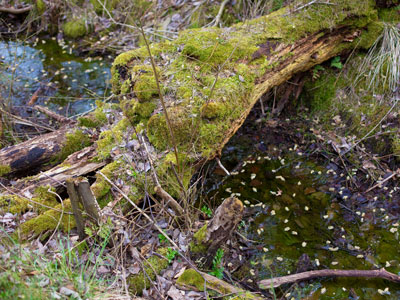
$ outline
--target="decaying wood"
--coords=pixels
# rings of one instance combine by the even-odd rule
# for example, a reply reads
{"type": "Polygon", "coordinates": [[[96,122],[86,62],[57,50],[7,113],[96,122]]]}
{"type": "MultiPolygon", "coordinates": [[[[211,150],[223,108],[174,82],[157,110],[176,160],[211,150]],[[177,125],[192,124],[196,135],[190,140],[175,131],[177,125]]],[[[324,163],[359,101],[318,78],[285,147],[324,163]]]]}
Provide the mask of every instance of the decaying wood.
{"type": "MultiPolygon", "coordinates": [[[[217,209],[212,219],[206,226],[206,233],[200,240],[194,236],[193,242],[195,246],[190,250],[196,249],[196,246],[200,246],[207,249],[204,253],[204,251],[198,252],[194,251],[193,255],[195,260],[199,261],[207,267],[211,266],[216,251],[224,244],[226,240],[230,238],[233,232],[242,218],[243,212],[243,203],[237,198],[231,197],[224,200],[222,204],[217,209]]],[[[202,230],[201,228],[198,233],[202,230]]]]}
{"type": "Polygon", "coordinates": [[[387,271],[383,268],[377,270],[331,270],[329,269],[310,271],[270,279],[261,280],[258,284],[261,289],[268,289],[278,287],[283,284],[292,283],[304,280],[323,277],[355,277],[378,278],[388,280],[393,282],[400,283],[400,276],[394,274],[387,271]]]}
{"type": "Polygon", "coordinates": [[[78,233],[80,240],[84,239],[86,235],[84,229],[84,222],[81,210],[79,206],[80,206],[80,202],[78,193],[73,179],[68,179],[66,182],[67,190],[71,204],[76,223],[78,233]]]}
{"type": "Polygon", "coordinates": [[[78,194],[89,217],[93,220],[98,224],[100,224],[100,216],[101,210],[90,188],[90,185],[86,178],[80,178],[79,180],[75,181],[75,185],[76,185],[78,190],[78,194]]]}
{"type": "Polygon", "coordinates": [[[105,162],[93,162],[92,159],[96,156],[95,146],[90,146],[72,154],[61,164],[27,179],[20,179],[13,187],[14,190],[22,194],[31,193],[39,186],[50,186],[55,188],[58,193],[64,189],[64,183],[68,178],[83,176],[99,169],[105,165],[105,162]]]}
{"type": "Polygon", "coordinates": [[[41,135],[32,139],[26,141],[0,150],[0,166],[10,166],[11,170],[10,174],[12,174],[28,172],[32,174],[34,171],[39,170],[46,164],[50,162],[56,155],[60,153],[62,146],[66,140],[66,134],[73,132],[73,128],[66,126],[56,131],[41,135]]]}

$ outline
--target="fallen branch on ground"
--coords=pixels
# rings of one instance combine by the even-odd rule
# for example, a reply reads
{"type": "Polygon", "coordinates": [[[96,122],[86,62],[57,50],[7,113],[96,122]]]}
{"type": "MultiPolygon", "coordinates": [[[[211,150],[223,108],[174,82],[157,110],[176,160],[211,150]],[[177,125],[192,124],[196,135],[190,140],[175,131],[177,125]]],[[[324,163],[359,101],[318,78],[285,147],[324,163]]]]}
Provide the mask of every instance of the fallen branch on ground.
{"type": "Polygon", "coordinates": [[[262,289],[276,288],[283,284],[292,283],[304,280],[323,277],[356,277],[379,278],[387,280],[394,282],[400,283],[400,276],[394,274],[387,271],[383,268],[376,270],[333,270],[329,269],[310,271],[295,274],[291,275],[267,279],[259,281],[258,285],[262,289]]]}
{"type": "Polygon", "coordinates": [[[32,6],[30,4],[29,6],[21,8],[5,7],[0,7],[0,12],[8,13],[16,15],[18,14],[22,14],[28,12],[32,9],[32,6]]]}

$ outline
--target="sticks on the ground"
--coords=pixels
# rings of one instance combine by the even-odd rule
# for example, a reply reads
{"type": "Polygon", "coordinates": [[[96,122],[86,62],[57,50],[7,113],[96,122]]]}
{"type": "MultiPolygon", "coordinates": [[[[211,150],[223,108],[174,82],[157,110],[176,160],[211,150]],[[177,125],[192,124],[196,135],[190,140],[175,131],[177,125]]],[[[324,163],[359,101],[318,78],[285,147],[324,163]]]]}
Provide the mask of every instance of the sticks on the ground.
{"type": "Polygon", "coordinates": [[[96,224],[100,224],[100,209],[95,198],[91,192],[89,182],[84,178],[78,178],[74,179],[69,179],[66,181],[67,185],[67,191],[69,195],[71,203],[77,226],[79,236],[82,241],[85,237],[84,224],[82,213],[80,207],[80,203],[83,205],[84,209],[91,219],[95,221],[96,224]]]}
{"type": "Polygon", "coordinates": [[[387,271],[383,268],[376,270],[332,270],[328,269],[311,271],[304,272],[280,277],[262,280],[258,284],[261,289],[276,288],[283,284],[292,283],[305,280],[322,277],[357,277],[378,278],[385,279],[393,282],[400,283],[400,276],[394,274],[387,271]]]}
{"type": "Polygon", "coordinates": [[[25,13],[29,12],[32,8],[32,6],[30,5],[22,8],[4,7],[0,7],[0,12],[8,13],[16,15],[25,13]]]}
{"type": "Polygon", "coordinates": [[[67,187],[67,191],[69,196],[72,208],[76,223],[77,227],[77,229],[80,240],[82,240],[86,237],[84,230],[84,222],[81,210],[79,206],[80,202],[77,190],[73,179],[68,179],[66,182],[67,187]]]}
{"type": "Polygon", "coordinates": [[[63,124],[68,123],[73,123],[74,121],[66,117],[60,115],[52,111],[45,107],[39,105],[35,105],[33,108],[38,111],[43,113],[59,122],[63,124]]]}
{"type": "Polygon", "coordinates": [[[164,200],[169,207],[174,210],[175,213],[180,217],[184,215],[184,211],[183,209],[175,199],[160,186],[162,185],[157,185],[154,189],[155,193],[164,200]]]}

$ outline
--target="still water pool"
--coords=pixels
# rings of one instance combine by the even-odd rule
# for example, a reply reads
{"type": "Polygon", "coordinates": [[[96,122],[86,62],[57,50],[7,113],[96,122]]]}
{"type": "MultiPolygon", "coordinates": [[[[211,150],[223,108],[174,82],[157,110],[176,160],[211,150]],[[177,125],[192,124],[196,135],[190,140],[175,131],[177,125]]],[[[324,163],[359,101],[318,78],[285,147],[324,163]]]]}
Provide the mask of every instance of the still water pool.
{"type": "Polygon", "coordinates": [[[38,96],[34,104],[44,105],[62,115],[70,117],[87,111],[93,108],[95,100],[102,99],[109,95],[110,63],[101,57],[83,57],[75,55],[73,48],[55,40],[37,40],[32,43],[17,41],[0,41],[0,67],[1,71],[0,76],[1,96],[3,101],[19,111],[19,114],[25,117],[29,115],[30,110],[26,106],[34,95],[38,96]]]}
{"type": "MultiPolygon", "coordinates": [[[[240,226],[239,232],[254,243],[249,247],[250,256],[247,262],[233,275],[245,282],[256,282],[263,279],[314,269],[375,269],[385,267],[388,271],[398,274],[400,270],[399,259],[400,252],[398,227],[399,223],[396,216],[392,215],[385,204],[392,199],[385,194],[370,200],[358,193],[353,193],[346,186],[345,176],[333,163],[323,166],[313,162],[294,146],[286,150],[257,151],[249,156],[238,153],[236,148],[228,145],[223,154],[225,166],[232,168],[237,162],[241,161],[235,172],[221,183],[212,187],[208,197],[218,202],[225,198],[233,195],[239,198],[245,203],[248,214],[240,226]]],[[[378,279],[344,278],[319,280],[276,288],[275,293],[284,299],[400,299],[400,286],[378,279]]]]}

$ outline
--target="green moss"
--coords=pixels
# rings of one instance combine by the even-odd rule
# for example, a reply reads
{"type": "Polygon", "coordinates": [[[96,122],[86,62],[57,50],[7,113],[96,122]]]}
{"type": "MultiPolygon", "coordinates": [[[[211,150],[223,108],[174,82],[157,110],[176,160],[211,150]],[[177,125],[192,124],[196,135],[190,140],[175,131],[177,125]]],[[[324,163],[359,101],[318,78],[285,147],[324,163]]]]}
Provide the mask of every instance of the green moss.
{"type": "MultiPolygon", "coordinates": [[[[218,291],[223,294],[230,294],[232,291],[226,289],[226,287],[221,284],[218,284],[218,281],[213,281],[205,282],[204,278],[196,270],[192,269],[186,269],[177,280],[177,284],[181,285],[185,287],[192,286],[198,290],[203,292],[205,286],[213,289],[218,291]]],[[[239,291],[234,297],[234,299],[241,300],[259,299],[259,297],[251,294],[252,293],[242,290],[238,289],[239,291]]]]}
{"type": "Polygon", "coordinates": [[[120,143],[122,142],[123,135],[126,129],[130,125],[129,120],[124,118],[117,123],[111,130],[107,130],[101,133],[97,142],[97,159],[103,160],[109,158],[111,150],[120,143]]]}
{"type": "Polygon", "coordinates": [[[134,91],[137,98],[142,101],[147,101],[152,99],[153,97],[158,95],[159,93],[155,79],[153,75],[143,75],[138,78],[134,85],[134,91]]]}
{"type": "Polygon", "coordinates": [[[46,5],[44,1],[42,0],[36,0],[36,4],[37,12],[40,14],[38,15],[42,15],[45,11],[46,9],[46,5]]]}
{"type": "Polygon", "coordinates": [[[91,145],[92,143],[89,136],[83,133],[81,130],[78,129],[71,133],[66,134],[66,139],[62,146],[62,147],[59,153],[54,157],[53,162],[61,162],[65,160],[69,155],[78,151],[86,147],[91,145]]]}
{"type": "Polygon", "coordinates": [[[332,71],[325,71],[327,75],[321,77],[314,81],[308,81],[305,85],[305,96],[307,100],[309,106],[312,112],[325,110],[329,110],[336,95],[337,85],[335,85],[337,78],[337,74],[332,71]]]}
{"type": "Polygon", "coordinates": [[[355,41],[357,44],[359,48],[368,49],[371,47],[376,40],[381,34],[384,28],[384,24],[382,22],[374,21],[375,22],[371,22],[368,24],[366,29],[363,29],[361,36],[355,41]]]}
{"type": "MultiPolygon", "coordinates": [[[[58,228],[66,232],[72,229],[75,225],[75,221],[73,215],[68,213],[72,213],[71,205],[69,199],[63,201],[63,205],[59,204],[52,209],[48,210],[40,215],[34,218],[27,221],[19,226],[22,238],[24,239],[31,235],[35,237],[39,235],[48,231],[52,231],[56,229],[61,216],[61,211],[64,212],[60,222],[60,227],[58,228]]],[[[42,240],[46,238],[49,234],[45,234],[41,236],[42,240]]]]}
{"type": "Polygon", "coordinates": [[[49,209],[48,207],[54,207],[58,205],[59,203],[56,198],[56,195],[54,194],[55,190],[54,188],[47,186],[40,186],[35,189],[34,194],[33,200],[38,203],[41,203],[37,204],[33,202],[32,205],[39,213],[45,211],[49,209]],[[43,204],[47,206],[47,207],[40,205],[41,204],[43,204]],[[53,192],[53,193],[49,192],[49,190],[53,192]]]}
{"type": "Polygon", "coordinates": [[[91,113],[86,116],[78,118],[78,125],[90,128],[96,128],[101,126],[107,123],[107,117],[105,112],[104,111],[104,103],[100,101],[96,100],[96,105],[97,107],[94,112],[91,113]]]}
{"type": "Polygon", "coordinates": [[[177,284],[179,284],[185,286],[194,286],[197,290],[202,291],[204,291],[204,285],[205,281],[201,275],[196,270],[192,269],[186,269],[182,274],[177,280],[177,284]]]}
{"type": "MultiPolygon", "coordinates": [[[[99,174],[97,174],[95,183],[93,184],[91,188],[93,193],[97,200],[100,206],[100,207],[104,207],[108,202],[107,194],[109,193],[111,189],[111,185],[104,179],[104,177],[99,174]]],[[[118,177],[119,172],[117,172],[120,168],[122,163],[118,160],[116,160],[102,168],[101,171],[105,176],[111,180],[112,180],[117,177],[118,177]]]]}
{"type": "Polygon", "coordinates": [[[91,5],[92,4],[94,9],[97,14],[102,14],[104,11],[104,9],[103,4],[110,13],[115,8],[118,3],[118,1],[116,0],[100,0],[102,3],[102,5],[99,1],[99,0],[90,0],[91,5]]]}
{"type": "Polygon", "coordinates": [[[194,253],[206,253],[207,249],[207,245],[204,244],[204,241],[206,237],[207,229],[207,222],[205,225],[194,234],[193,239],[189,246],[191,252],[194,253]]]}
{"type": "Polygon", "coordinates": [[[81,37],[86,35],[88,31],[87,26],[84,19],[74,19],[68,22],[66,22],[63,26],[63,31],[66,37],[72,38],[76,38],[81,37]]]}
{"type": "Polygon", "coordinates": [[[380,20],[384,22],[396,23],[400,22],[400,18],[399,9],[398,7],[394,7],[392,8],[380,8],[378,11],[379,20],[380,20]]]}
{"type": "Polygon", "coordinates": [[[203,104],[200,110],[201,117],[208,119],[213,119],[219,117],[224,108],[224,106],[220,103],[212,102],[207,103],[203,104]]]}
{"type": "Polygon", "coordinates": [[[122,95],[131,93],[131,81],[132,80],[129,79],[125,80],[121,86],[120,93],[122,95]]]}
{"type": "MultiPolygon", "coordinates": [[[[171,111],[169,117],[170,117],[172,129],[174,133],[176,141],[181,150],[185,151],[185,148],[189,146],[187,143],[192,139],[193,132],[195,128],[193,119],[187,117],[185,114],[180,112],[185,108],[181,107],[181,108],[171,111]]],[[[147,124],[148,134],[149,139],[152,144],[159,149],[165,150],[169,146],[173,147],[170,141],[170,134],[166,122],[165,115],[157,114],[152,116],[149,120],[147,124]]]]}
{"type": "Polygon", "coordinates": [[[29,202],[28,200],[21,197],[13,195],[3,195],[5,196],[0,196],[0,211],[2,214],[8,212],[12,213],[13,214],[20,214],[28,210],[29,208],[29,202]]]}
{"type": "MultiPolygon", "coordinates": [[[[168,260],[158,256],[154,255],[149,258],[143,262],[144,272],[140,270],[139,274],[130,275],[127,280],[129,286],[129,290],[132,294],[137,295],[141,295],[143,290],[149,288],[151,281],[154,281],[156,277],[162,270],[166,268],[169,264],[168,260]]],[[[167,253],[167,248],[161,248],[156,251],[160,254],[165,256],[167,253]]]]}
{"type": "Polygon", "coordinates": [[[0,165],[0,176],[3,176],[11,172],[11,167],[8,165],[0,165]]]}
{"type": "Polygon", "coordinates": [[[158,165],[156,169],[159,179],[161,183],[171,196],[178,199],[181,198],[183,193],[182,188],[176,177],[172,168],[171,164],[174,165],[175,170],[178,174],[180,181],[185,188],[188,188],[192,177],[194,172],[193,163],[195,161],[182,152],[178,153],[179,167],[177,166],[176,157],[174,152],[169,152],[162,160],[158,165]]]}
{"type": "Polygon", "coordinates": [[[156,107],[157,105],[154,101],[150,101],[142,103],[140,102],[136,99],[132,99],[130,100],[124,100],[120,102],[120,105],[123,112],[126,117],[134,124],[135,124],[141,121],[141,120],[145,120],[149,118],[156,107]]]}
{"type": "Polygon", "coordinates": [[[0,196],[0,212],[7,212],[21,214],[29,210],[34,210],[39,213],[41,213],[49,209],[49,207],[54,207],[60,203],[56,200],[56,196],[48,191],[49,189],[54,192],[54,188],[50,188],[49,186],[39,186],[34,191],[32,199],[30,200],[26,198],[13,195],[8,195],[0,196]]]}

